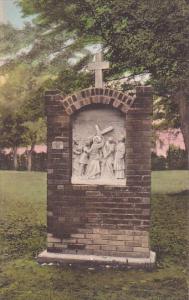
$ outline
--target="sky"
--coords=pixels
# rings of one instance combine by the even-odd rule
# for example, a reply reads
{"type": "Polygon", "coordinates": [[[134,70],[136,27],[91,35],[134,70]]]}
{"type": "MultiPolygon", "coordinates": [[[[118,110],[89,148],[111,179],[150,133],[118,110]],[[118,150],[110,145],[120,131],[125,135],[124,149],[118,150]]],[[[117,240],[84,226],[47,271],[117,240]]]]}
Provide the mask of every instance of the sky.
{"type": "Polygon", "coordinates": [[[0,0],[0,22],[5,21],[9,22],[14,26],[18,28],[22,28],[24,21],[29,20],[27,19],[22,18],[22,14],[20,8],[15,4],[15,0],[0,0]]]}

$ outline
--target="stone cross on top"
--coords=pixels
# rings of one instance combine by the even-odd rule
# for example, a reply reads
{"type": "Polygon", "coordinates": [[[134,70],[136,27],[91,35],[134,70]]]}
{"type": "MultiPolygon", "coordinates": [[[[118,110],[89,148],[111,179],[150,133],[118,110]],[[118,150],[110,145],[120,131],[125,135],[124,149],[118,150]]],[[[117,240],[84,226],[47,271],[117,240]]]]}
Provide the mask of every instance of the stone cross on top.
{"type": "Polygon", "coordinates": [[[103,80],[103,74],[102,70],[105,69],[109,69],[109,62],[107,61],[103,61],[102,62],[103,58],[102,52],[100,52],[95,55],[95,62],[89,64],[88,67],[89,70],[95,70],[95,87],[98,88],[102,88],[104,87],[103,80]]]}

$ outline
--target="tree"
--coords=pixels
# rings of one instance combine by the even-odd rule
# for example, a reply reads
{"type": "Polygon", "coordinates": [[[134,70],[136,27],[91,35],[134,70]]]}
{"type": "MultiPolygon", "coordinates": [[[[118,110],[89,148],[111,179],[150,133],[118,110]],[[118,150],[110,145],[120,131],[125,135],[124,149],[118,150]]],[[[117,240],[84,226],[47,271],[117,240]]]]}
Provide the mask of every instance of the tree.
{"type": "Polygon", "coordinates": [[[87,43],[92,36],[94,42],[99,40],[107,51],[106,57],[112,62],[112,68],[108,75],[121,75],[127,68],[134,74],[149,72],[151,75],[151,81],[158,95],[163,95],[165,99],[170,101],[178,106],[180,124],[189,158],[189,78],[189,3],[185,0],[150,0],[152,1],[144,0],[139,1],[135,0],[72,0],[68,1],[64,0],[18,0],[25,14],[37,14],[35,22],[43,27],[48,26],[54,27],[59,31],[66,31],[84,39],[87,43]]]}
{"type": "Polygon", "coordinates": [[[78,43],[69,43],[69,50],[67,45],[63,45],[67,40],[69,35],[58,33],[53,43],[51,43],[52,33],[45,28],[40,28],[37,26],[32,26],[28,24],[24,29],[20,30],[15,29],[10,25],[4,25],[0,26],[0,37],[2,37],[2,42],[0,42],[0,56],[2,60],[2,65],[0,68],[0,83],[1,87],[0,94],[0,129],[3,134],[0,139],[0,143],[1,147],[9,147],[13,148],[15,170],[17,167],[17,148],[20,146],[30,146],[30,150],[27,151],[28,165],[28,170],[32,169],[32,155],[35,144],[45,142],[45,133],[46,129],[44,113],[44,91],[51,88],[63,88],[64,93],[72,92],[74,88],[76,89],[88,86],[91,76],[81,71],[88,56],[88,50],[84,51],[85,55],[81,56],[78,60],[76,64],[72,65],[68,61],[71,55],[74,57],[73,51],[80,49],[78,43]],[[6,133],[9,127],[10,133],[6,133]]]}
{"type": "Polygon", "coordinates": [[[39,118],[38,120],[35,120],[35,122],[30,121],[26,121],[24,124],[25,129],[26,129],[24,134],[23,137],[24,143],[27,145],[31,145],[30,149],[28,150],[27,151],[27,167],[28,171],[31,171],[32,169],[32,156],[34,149],[35,145],[39,143],[44,143],[46,140],[46,126],[45,122],[43,118],[39,118]]]}
{"type": "Polygon", "coordinates": [[[22,116],[9,112],[7,112],[3,115],[1,115],[0,124],[0,148],[10,148],[12,149],[13,157],[13,165],[15,170],[16,170],[18,166],[17,157],[17,150],[19,146],[23,143],[23,136],[25,132],[25,129],[23,125],[23,120],[22,116]]]}
{"type": "Polygon", "coordinates": [[[31,45],[32,42],[36,36],[36,28],[35,28],[28,23],[26,23],[24,28],[22,29],[18,29],[14,28],[11,24],[0,24],[0,57],[7,59],[11,59],[16,53],[20,53],[19,51],[24,49],[26,50],[29,45],[31,45]]]}
{"type": "Polygon", "coordinates": [[[31,145],[31,149],[27,151],[28,165],[28,170],[31,170],[32,154],[36,143],[45,141],[45,132],[46,124],[45,126],[43,103],[42,99],[41,82],[43,82],[42,78],[35,75],[35,69],[30,66],[30,65],[22,63],[17,65],[9,70],[7,70],[5,81],[1,84],[0,99],[0,133],[1,131],[0,143],[1,147],[9,147],[13,149],[14,169],[17,169],[17,148],[20,146],[27,146],[31,145]]]}

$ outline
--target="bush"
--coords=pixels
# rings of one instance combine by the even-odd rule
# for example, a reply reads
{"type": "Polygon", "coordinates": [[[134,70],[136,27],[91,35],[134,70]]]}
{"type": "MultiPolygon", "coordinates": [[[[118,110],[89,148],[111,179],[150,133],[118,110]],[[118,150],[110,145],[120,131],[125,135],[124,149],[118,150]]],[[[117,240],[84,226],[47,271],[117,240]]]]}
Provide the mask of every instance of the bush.
{"type": "Polygon", "coordinates": [[[18,155],[18,170],[22,171],[27,170],[27,157],[25,153],[24,154],[18,155]]]}
{"type": "Polygon", "coordinates": [[[181,149],[173,145],[170,145],[168,150],[167,153],[167,163],[168,169],[173,170],[178,170],[187,169],[187,154],[186,150],[181,149]]]}
{"type": "MultiPolygon", "coordinates": [[[[43,152],[41,153],[39,153],[33,152],[32,157],[32,171],[46,171],[47,167],[47,154],[43,152]]],[[[2,151],[0,151],[0,169],[3,170],[12,170],[14,169],[13,162],[13,158],[12,153],[8,154],[2,151]]],[[[24,153],[22,154],[17,156],[18,166],[17,170],[22,171],[27,170],[27,157],[26,153],[24,153]]]]}
{"type": "Polygon", "coordinates": [[[151,158],[152,166],[152,170],[165,170],[166,168],[166,158],[163,156],[158,156],[156,153],[152,152],[151,158]]]}
{"type": "Polygon", "coordinates": [[[5,154],[5,152],[4,151],[0,151],[0,169],[3,170],[11,170],[13,167],[12,158],[11,154],[5,154]]]}
{"type": "Polygon", "coordinates": [[[47,153],[41,152],[42,153],[38,153],[34,152],[32,155],[32,169],[35,171],[46,171],[47,169],[47,153]]]}

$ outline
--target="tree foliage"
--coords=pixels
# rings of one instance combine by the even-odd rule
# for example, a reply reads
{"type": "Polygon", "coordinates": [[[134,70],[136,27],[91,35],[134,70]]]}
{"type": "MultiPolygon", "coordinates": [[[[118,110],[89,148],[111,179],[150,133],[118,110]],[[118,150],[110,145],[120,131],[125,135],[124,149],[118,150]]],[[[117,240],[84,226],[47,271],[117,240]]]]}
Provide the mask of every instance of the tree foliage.
{"type": "Polygon", "coordinates": [[[185,0],[176,1],[146,0],[112,0],[108,1],[102,0],[16,0],[25,15],[34,15],[33,25],[28,24],[21,30],[12,29],[10,25],[3,25],[0,29],[0,37],[5,38],[6,42],[0,46],[0,58],[10,53],[8,59],[1,69],[3,76],[10,78],[9,83],[5,84],[0,94],[0,103],[5,109],[16,103],[16,109],[25,116],[25,121],[34,122],[43,116],[43,94],[45,89],[52,88],[59,88],[65,94],[72,92],[77,89],[86,87],[91,84],[91,75],[83,72],[90,56],[89,52],[85,46],[94,43],[100,42],[106,51],[106,58],[110,60],[112,65],[111,69],[106,73],[109,79],[116,78],[128,70],[133,74],[151,73],[151,80],[157,94],[162,101],[156,102],[156,117],[164,118],[164,126],[181,126],[187,149],[189,149],[189,123],[187,116],[189,109],[188,101],[189,97],[188,80],[189,76],[189,3],[185,0]],[[19,87],[19,81],[23,83],[19,87]]]}
{"type": "Polygon", "coordinates": [[[106,51],[106,56],[112,63],[112,67],[109,72],[109,76],[123,73],[128,69],[134,74],[151,73],[151,83],[154,87],[157,94],[162,97],[161,107],[164,104],[165,116],[170,116],[170,111],[178,126],[179,122],[183,133],[186,147],[189,154],[189,122],[188,118],[189,110],[189,24],[189,4],[187,0],[150,0],[152,1],[144,0],[139,1],[135,0],[92,0],[50,0],[46,1],[40,0],[17,0],[26,15],[31,14],[36,14],[35,22],[43,27],[48,26],[54,28],[59,31],[65,31],[86,41],[90,38],[94,41],[100,41],[106,51]],[[170,108],[173,104],[174,109],[170,108]]]}
{"type": "Polygon", "coordinates": [[[87,38],[93,36],[94,38],[98,37],[108,51],[107,55],[116,68],[111,71],[130,69],[137,72],[150,72],[155,80],[157,78],[161,87],[161,92],[171,84],[171,91],[174,83],[175,85],[188,78],[189,38],[189,5],[187,1],[183,0],[176,1],[160,0],[154,0],[150,1],[146,0],[139,1],[135,0],[112,0],[108,1],[102,0],[81,0],[77,1],[73,0],[69,1],[63,0],[50,0],[46,1],[40,0],[18,0],[25,14],[37,14],[35,21],[42,26],[55,26],[60,30],[65,30],[87,38]]]}
{"type": "Polygon", "coordinates": [[[14,55],[19,51],[26,48],[30,45],[34,38],[36,34],[36,28],[32,26],[28,23],[26,23],[24,29],[19,29],[19,30],[15,28],[10,24],[0,24],[0,57],[11,58],[13,54],[14,55]]]}
{"type": "MultiPolygon", "coordinates": [[[[73,66],[69,61],[79,47],[77,43],[70,41],[69,45],[63,45],[68,42],[68,35],[61,32],[56,34],[52,44],[52,32],[38,26],[27,25],[24,29],[20,30],[15,29],[9,25],[2,25],[0,28],[0,35],[4,31],[2,43],[0,43],[0,56],[3,63],[0,69],[1,73],[0,108],[0,118],[3,120],[12,114],[13,116],[12,120],[15,120],[15,115],[22,116],[23,126],[26,132],[21,144],[26,143],[30,140],[34,143],[34,131],[41,126],[37,126],[44,118],[44,91],[53,88],[61,88],[64,94],[71,92],[75,89],[88,86],[91,79],[90,75],[81,71],[88,58],[89,51],[85,50],[83,56],[79,57],[78,61],[73,66]],[[12,54],[12,42],[10,39],[13,35],[15,38],[15,52],[12,54]],[[7,51],[7,55],[4,57],[4,47],[7,51]],[[22,48],[24,44],[27,48],[22,48]]],[[[8,136],[7,137],[7,145],[9,145],[8,136]]],[[[3,121],[0,127],[4,126],[3,121]]],[[[35,140],[39,142],[38,138],[35,140]]]]}
{"type": "Polygon", "coordinates": [[[23,125],[23,118],[17,114],[9,113],[7,113],[7,114],[0,118],[0,146],[3,147],[8,147],[12,148],[20,146],[23,142],[23,136],[25,132],[25,128],[23,125]]]}

